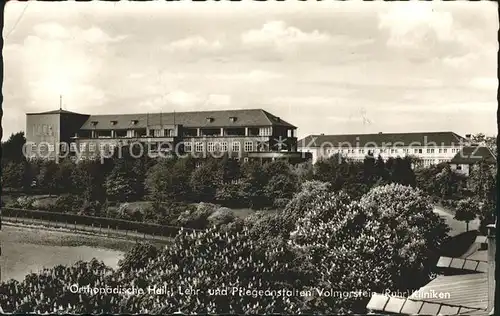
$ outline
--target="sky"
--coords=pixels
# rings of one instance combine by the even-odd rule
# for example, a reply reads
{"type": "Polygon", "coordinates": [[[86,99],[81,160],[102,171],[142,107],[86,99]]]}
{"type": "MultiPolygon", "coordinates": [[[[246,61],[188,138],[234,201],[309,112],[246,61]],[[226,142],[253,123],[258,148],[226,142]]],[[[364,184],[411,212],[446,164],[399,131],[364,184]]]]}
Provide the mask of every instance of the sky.
{"type": "Polygon", "coordinates": [[[365,2],[359,1],[289,2],[162,2],[9,2],[5,6],[4,46],[3,117],[4,140],[11,134],[25,129],[25,113],[58,109],[61,94],[64,109],[85,114],[131,113],[262,108],[297,126],[299,137],[316,134],[453,131],[461,135],[480,132],[496,136],[498,23],[496,2],[365,2]]]}

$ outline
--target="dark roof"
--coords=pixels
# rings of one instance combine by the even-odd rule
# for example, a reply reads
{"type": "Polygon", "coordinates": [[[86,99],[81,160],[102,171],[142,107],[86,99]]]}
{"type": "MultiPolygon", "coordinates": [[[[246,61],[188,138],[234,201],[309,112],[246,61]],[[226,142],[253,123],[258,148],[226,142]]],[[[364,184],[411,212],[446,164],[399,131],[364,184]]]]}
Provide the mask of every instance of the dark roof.
{"type": "Polygon", "coordinates": [[[234,110],[212,111],[184,112],[129,114],[91,115],[81,128],[82,130],[117,129],[127,129],[131,127],[131,121],[135,120],[138,121],[133,128],[144,128],[148,125],[157,125],[161,124],[170,125],[181,125],[185,127],[233,127],[282,126],[292,128],[297,128],[291,124],[268,112],[261,109],[250,109],[248,110],[234,110]],[[92,125],[93,120],[98,122],[96,126],[92,125]],[[237,119],[233,122],[230,120],[231,116],[237,119]],[[112,121],[116,121],[115,125],[110,124],[112,121]],[[206,120],[210,118],[213,120],[206,120]]]}
{"type": "Polygon", "coordinates": [[[83,114],[69,111],[61,109],[57,109],[57,110],[48,111],[44,112],[30,113],[25,114],[28,115],[38,115],[55,114],[72,114],[81,115],[85,115],[87,114],[83,114]]]}
{"type": "Polygon", "coordinates": [[[483,160],[490,163],[496,163],[496,157],[488,147],[480,146],[466,146],[468,147],[463,147],[461,151],[454,156],[450,161],[450,163],[457,164],[473,164],[479,162],[483,160]]]}
{"type": "Polygon", "coordinates": [[[433,142],[438,145],[451,146],[452,144],[457,145],[461,142],[465,142],[466,139],[453,132],[416,132],[414,133],[387,133],[365,134],[322,135],[311,135],[299,141],[299,147],[319,147],[323,144],[327,144],[331,143],[335,147],[348,144],[352,146],[359,144],[360,147],[365,147],[366,145],[377,146],[385,145],[389,147],[394,145],[395,142],[397,147],[409,146],[411,143],[415,146],[424,145],[432,145],[433,142]]]}

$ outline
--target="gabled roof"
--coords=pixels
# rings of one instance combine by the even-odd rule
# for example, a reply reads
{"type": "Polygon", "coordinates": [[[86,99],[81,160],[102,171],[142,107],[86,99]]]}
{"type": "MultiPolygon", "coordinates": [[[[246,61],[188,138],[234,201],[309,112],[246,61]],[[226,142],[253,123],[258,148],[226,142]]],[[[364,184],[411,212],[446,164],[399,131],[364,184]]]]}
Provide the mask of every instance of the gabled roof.
{"type": "Polygon", "coordinates": [[[463,147],[461,151],[454,156],[450,161],[450,163],[455,164],[474,164],[483,160],[489,163],[496,163],[496,157],[493,153],[488,147],[480,146],[466,146],[468,147],[463,147]]]}
{"type": "Polygon", "coordinates": [[[48,111],[44,112],[30,113],[26,113],[26,115],[40,115],[57,114],[67,114],[82,115],[86,115],[88,114],[83,114],[69,111],[61,109],[57,109],[57,110],[48,111]]]}
{"type": "Polygon", "coordinates": [[[371,146],[374,147],[376,145],[381,147],[384,145],[388,147],[394,146],[398,147],[409,146],[411,145],[416,146],[432,146],[434,142],[438,146],[445,146],[458,145],[462,142],[463,143],[466,139],[459,135],[453,132],[415,132],[413,133],[387,133],[365,134],[322,135],[310,135],[299,141],[299,147],[319,147],[323,144],[333,144],[334,147],[350,144],[353,146],[359,145],[359,147],[371,146]]]}
{"type": "Polygon", "coordinates": [[[134,120],[138,122],[132,126],[135,128],[144,128],[148,125],[181,125],[185,127],[249,127],[282,126],[292,128],[296,128],[295,126],[268,112],[261,109],[250,109],[248,110],[234,110],[212,111],[182,112],[130,114],[91,115],[81,128],[83,130],[116,129],[127,129],[132,127],[131,122],[134,120]],[[92,122],[97,122],[95,127],[92,122]],[[236,118],[233,122],[231,117],[236,118]],[[117,122],[112,125],[112,121],[117,122]]]}

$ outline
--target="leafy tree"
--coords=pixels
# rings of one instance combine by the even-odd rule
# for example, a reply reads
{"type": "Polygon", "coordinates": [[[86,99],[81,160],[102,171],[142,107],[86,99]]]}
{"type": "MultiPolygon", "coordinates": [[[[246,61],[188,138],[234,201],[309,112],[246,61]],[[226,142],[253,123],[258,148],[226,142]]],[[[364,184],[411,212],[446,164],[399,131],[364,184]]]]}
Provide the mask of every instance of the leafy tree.
{"type": "Polygon", "coordinates": [[[106,179],[105,186],[107,197],[112,201],[118,201],[120,202],[131,201],[137,198],[138,193],[137,190],[137,175],[126,160],[118,160],[115,164],[114,168],[106,179]]]}
{"type": "Polygon", "coordinates": [[[106,197],[105,180],[106,174],[103,166],[97,161],[90,161],[84,160],[75,165],[70,176],[72,184],[72,193],[75,194],[81,195],[84,200],[88,202],[93,201],[104,201],[106,197]]]}
{"type": "Polygon", "coordinates": [[[391,182],[400,184],[405,185],[415,186],[416,184],[415,174],[414,173],[411,164],[411,159],[406,157],[404,158],[397,158],[392,160],[391,170],[389,171],[391,175],[391,182]]]}
{"type": "Polygon", "coordinates": [[[141,269],[145,267],[150,260],[156,258],[159,254],[157,247],[149,243],[139,243],[134,246],[131,250],[126,253],[123,259],[118,262],[119,269],[117,270],[120,272],[127,272],[129,273],[133,270],[141,269]]]}
{"type": "Polygon", "coordinates": [[[473,220],[477,217],[479,213],[479,209],[478,202],[471,198],[460,199],[456,204],[455,211],[455,219],[457,220],[466,222],[466,231],[469,231],[469,222],[473,220]]]}
{"type": "Polygon", "coordinates": [[[292,166],[292,171],[296,174],[299,183],[304,183],[304,182],[313,180],[314,176],[314,168],[311,162],[307,161],[307,162],[300,163],[292,166]]]}
{"type": "Polygon", "coordinates": [[[71,193],[73,185],[71,177],[72,173],[75,168],[75,164],[73,164],[70,160],[66,159],[59,164],[54,176],[56,184],[56,190],[60,193],[71,193]]]}
{"type": "Polygon", "coordinates": [[[273,206],[279,208],[284,207],[298,190],[299,186],[297,177],[288,162],[278,160],[267,164],[264,167],[264,171],[267,175],[268,180],[265,187],[265,191],[267,198],[273,206]]]}
{"type": "MultiPolygon", "coordinates": [[[[370,293],[384,290],[388,288],[401,291],[412,290],[421,286],[429,281],[429,276],[437,258],[437,248],[446,240],[447,228],[443,220],[433,213],[432,207],[421,191],[395,184],[374,188],[358,202],[352,201],[348,195],[342,192],[321,195],[308,205],[306,215],[300,219],[295,230],[291,234],[291,244],[295,248],[308,253],[307,260],[314,269],[318,287],[327,287],[333,290],[350,292],[354,288],[370,293]]],[[[309,303],[329,313],[364,313],[368,297],[351,297],[343,298],[324,298],[316,297],[309,303]]]]}
{"type": "Polygon", "coordinates": [[[21,163],[9,161],[10,162],[2,163],[2,187],[6,188],[19,189],[23,189],[23,181],[25,169],[24,167],[24,163],[21,163]]]}
{"type": "Polygon", "coordinates": [[[223,173],[217,160],[209,158],[202,163],[191,175],[190,184],[193,194],[198,201],[209,202],[214,202],[216,197],[217,189],[222,183],[223,179],[223,173]]]}
{"type": "Polygon", "coordinates": [[[269,180],[268,176],[263,167],[259,162],[254,161],[250,161],[242,164],[242,177],[240,185],[241,187],[243,199],[247,202],[249,207],[255,209],[260,209],[271,206],[271,204],[267,197],[265,189],[267,184],[269,180]]]}
{"type": "Polygon", "coordinates": [[[40,172],[37,177],[37,183],[40,188],[42,188],[50,195],[54,194],[57,188],[57,182],[56,184],[57,179],[56,177],[59,169],[58,165],[55,161],[47,160],[42,163],[40,168],[40,172]]]}
{"type": "Polygon", "coordinates": [[[477,163],[471,171],[468,181],[468,187],[472,190],[473,194],[481,200],[485,202],[492,203],[496,203],[497,198],[496,177],[496,168],[484,161],[477,163]]]}
{"type": "Polygon", "coordinates": [[[294,229],[299,219],[303,217],[314,200],[326,194],[331,193],[331,186],[328,182],[312,181],[308,181],[302,184],[301,189],[286,206],[283,210],[279,210],[275,213],[265,214],[253,218],[249,217],[246,221],[251,229],[250,231],[253,237],[257,239],[268,239],[280,238],[287,240],[291,231],[294,229]]]}
{"type": "Polygon", "coordinates": [[[2,153],[1,157],[2,161],[9,162],[14,162],[18,163],[23,162],[26,158],[23,152],[23,146],[25,145],[26,141],[25,137],[24,132],[19,132],[11,135],[9,139],[1,144],[2,153]]]}

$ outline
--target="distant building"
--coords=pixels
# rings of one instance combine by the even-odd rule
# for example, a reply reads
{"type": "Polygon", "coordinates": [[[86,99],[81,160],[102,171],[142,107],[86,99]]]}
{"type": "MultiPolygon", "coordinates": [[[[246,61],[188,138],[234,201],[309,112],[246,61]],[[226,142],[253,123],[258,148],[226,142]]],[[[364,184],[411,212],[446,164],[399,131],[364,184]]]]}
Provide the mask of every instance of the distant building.
{"type": "Polygon", "coordinates": [[[312,157],[312,163],[316,163],[320,159],[325,159],[335,154],[339,154],[354,160],[362,160],[368,155],[380,156],[384,159],[391,157],[395,158],[400,157],[411,156],[420,158],[424,166],[448,162],[460,152],[462,148],[469,140],[453,132],[421,132],[417,133],[387,133],[365,134],[325,135],[311,135],[306,137],[298,142],[299,151],[310,153],[312,157]]]}
{"type": "Polygon", "coordinates": [[[297,149],[296,127],[280,118],[261,109],[245,110],[205,111],[193,112],[96,115],[81,114],[62,110],[38,113],[28,113],[26,124],[27,153],[29,157],[45,157],[50,160],[67,151],[72,158],[93,159],[101,155],[109,155],[118,148],[140,144],[144,150],[152,153],[181,154],[191,154],[195,157],[221,156],[226,152],[230,157],[243,160],[254,159],[265,161],[280,159],[295,161],[302,161],[302,155],[297,149]]]}
{"type": "Polygon", "coordinates": [[[451,169],[455,171],[463,174],[468,176],[473,169],[475,165],[481,161],[491,164],[496,164],[496,156],[488,147],[480,146],[466,146],[450,160],[451,169]]]}

